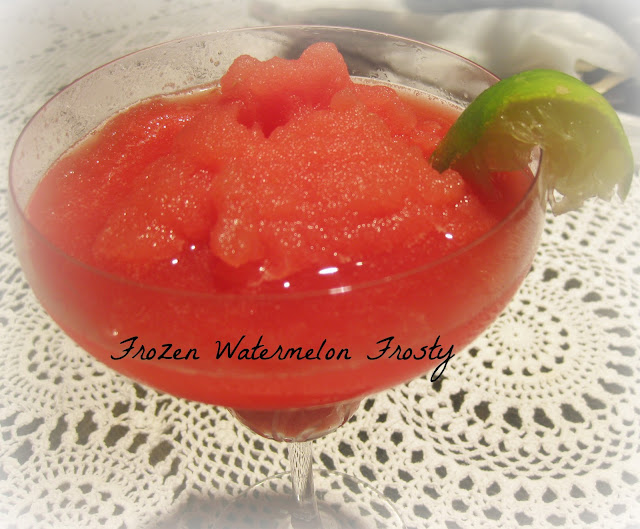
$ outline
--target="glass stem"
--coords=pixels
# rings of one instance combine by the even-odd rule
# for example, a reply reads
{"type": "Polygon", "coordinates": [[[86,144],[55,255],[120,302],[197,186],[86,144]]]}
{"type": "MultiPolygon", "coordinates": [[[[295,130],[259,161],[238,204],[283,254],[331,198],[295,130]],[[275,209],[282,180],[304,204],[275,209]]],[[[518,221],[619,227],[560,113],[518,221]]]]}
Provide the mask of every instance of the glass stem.
{"type": "Polygon", "coordinates": [[[291,513],[291,524],[294,529],[323,529],[318,510],[315,493],[312,468],[313,462],[312,445],[310,440],[306,442],[294,442],[289,444],[289,459],[291,471],[291,479],[297,506],[297,510],[291,513]]]}

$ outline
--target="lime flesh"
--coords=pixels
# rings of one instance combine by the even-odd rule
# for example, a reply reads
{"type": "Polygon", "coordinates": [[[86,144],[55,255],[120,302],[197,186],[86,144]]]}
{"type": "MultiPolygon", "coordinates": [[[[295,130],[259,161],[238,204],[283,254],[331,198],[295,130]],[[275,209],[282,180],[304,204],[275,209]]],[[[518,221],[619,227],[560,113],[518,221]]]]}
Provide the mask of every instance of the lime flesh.
{"type": "Polygon", "coordinates": [[[490,172],[523,169],[531,160],[532,151],[536,146],[542,149],[541,165],[539,170],[541,181],[555,214],[576,209],[592,196],[608,200],[616,193],[623,200],[630,189],[634,168],[634,162],[628,139],[615,111],[603,96],[574,77],[552,70],[530,70],[515,75],[501,81],[484,91],[468,106],[448,132],[431,157],[432,166],[441,172],[450,167],[460,170],[465,175],[471,175],[482,184],[486,184],[490,172]]]}

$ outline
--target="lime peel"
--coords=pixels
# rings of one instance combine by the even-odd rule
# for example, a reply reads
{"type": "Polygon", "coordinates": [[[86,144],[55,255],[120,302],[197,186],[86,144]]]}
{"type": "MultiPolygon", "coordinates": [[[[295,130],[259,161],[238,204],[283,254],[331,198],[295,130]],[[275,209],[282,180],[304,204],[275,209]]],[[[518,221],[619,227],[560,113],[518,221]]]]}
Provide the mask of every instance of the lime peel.
{"type": "Polygon", "coordinates": [[[432,167],[441,172],[450,167],[460,170],[465,175],[471,175],[483,185],[488,185],[490,172],[520,169],[530,162],[532,150],[536,147],[541,148],[543,153],[539,170],[541,182],[555,214],[576,209],[592,196],[609,200],[615,192],[623,200],[629,191],[634,171],[634,161],[628,139],[615,111],[604,97],[586,84],[571,76],[554,70],[528,70],[500,81],[483,92],[466,108],[433,153],[431,159],[432,167]]]}

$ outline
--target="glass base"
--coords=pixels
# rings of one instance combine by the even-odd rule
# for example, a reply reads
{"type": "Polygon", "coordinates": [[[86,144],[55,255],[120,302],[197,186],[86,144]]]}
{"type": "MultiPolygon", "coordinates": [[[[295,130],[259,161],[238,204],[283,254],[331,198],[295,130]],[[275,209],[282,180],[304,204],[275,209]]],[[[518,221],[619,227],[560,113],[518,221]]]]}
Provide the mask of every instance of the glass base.
{"type": "Polygon", "coordinates": [[[367,483],[342,473],[319,470],[313,473],[317,501],[321,519],[321,525],[292,519],[291,513],[297,510],[289,473],[278,474],[256,484],[240,496],[225,510],[217,521],[216,528],[225,529],[405,529],[404,525],[393,505],[382,495],[367,483]]]}

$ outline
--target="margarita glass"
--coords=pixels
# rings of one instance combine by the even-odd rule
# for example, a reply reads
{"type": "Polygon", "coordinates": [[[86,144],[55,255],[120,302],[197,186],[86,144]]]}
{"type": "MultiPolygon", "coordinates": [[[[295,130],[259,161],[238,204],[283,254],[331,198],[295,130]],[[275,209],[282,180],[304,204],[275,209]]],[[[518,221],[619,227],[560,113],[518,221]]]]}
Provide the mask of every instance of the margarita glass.
{"type": "Polygon", "coordinates": [[[240,29],[183,39],[143,50],[114,61],[77,80],[48,102],[27,125],[16,145],[10,165],[10,215],[16,246],[26,277],[44,308],[68,335],[107,366],[138,381],[174,395],[229,408],[240,421],[264,437],[289,442],[295,504],[285,518],[295,527],[329,527],[341,524],[359,528],[356,521],[319,520],[312,479],[310,441],[338,428],[354,413],[362,397],[402,383],[436,368],[439,377],[449,360],[492,322],[512,297],[531,266],[543,224],[544,194],[534,175],[505,217],[493,228],[452,253],[406,267],[395,254],[388,257],[399,265],[391,272],[376,275],[376,266],[365,261],[350,267],[339,264],[311,271],[313,288],[295,289],[286,280],[270,292],[205,292],[143,284],[87,265],[56,245],[38,229],[27,211],[31,197],[49,167],[64,153],[115,113],[151,96],[172,93],[216,82],[239,55],[248,54],[262,60],[275,56],[296,57],[313,42],[334,42],[344,57],[352,77],[396,85],[462,108],[498,79],[468,60],[432,46],[380,33],[340,28],[304,27],[240,29]],[[274,351],[279,346],[322,354],[322,360],[271,361],[255,357],[264,348],[274,351]],[[253,352],[253,359],[241,360],[228,354],[235,347],[253,352]],[[416,352],[403,360],[390,354],[398,347],[416,352]]]}

